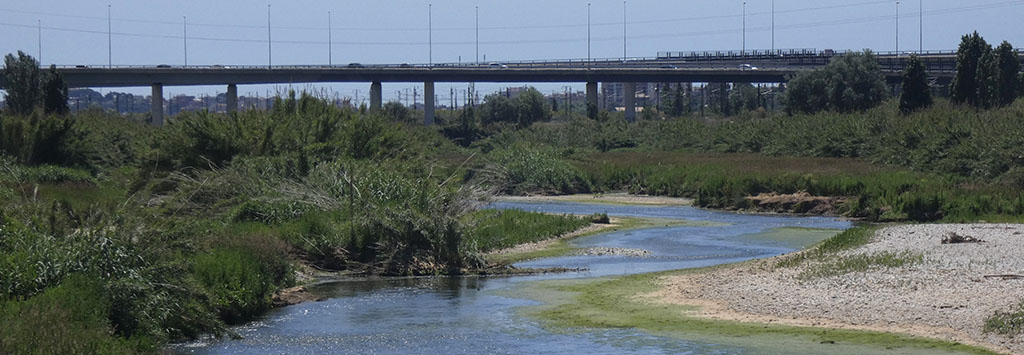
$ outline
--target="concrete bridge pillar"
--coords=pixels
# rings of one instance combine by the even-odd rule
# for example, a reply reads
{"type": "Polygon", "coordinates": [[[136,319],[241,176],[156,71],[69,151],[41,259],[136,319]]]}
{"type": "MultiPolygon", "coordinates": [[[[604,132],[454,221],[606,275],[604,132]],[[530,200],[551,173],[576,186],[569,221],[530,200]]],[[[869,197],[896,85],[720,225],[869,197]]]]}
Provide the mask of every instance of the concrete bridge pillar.
{"type": "Polygon", "coordinates": [[[379,111],[382,107],[382,85],[380,81],[376,81],[371,83],[370,94],[370,111],[379,111]]]}
{"type": "Polygon", "coordinates": [[[151,125],[156,126],[162,126],[164,118],[163,97],[163,89],[162,84],[158,83],[152,84],[151,105],[151,117],[152,115],[151,125]]]}
{"type": "MultiPolygon", "coordinates": [[[[596,115],[598,106],[598,82],[587,82],[586,87],[586,108],[589,115],[596,115]]],[[[598,117],[589,117],[592,119],[596,119],[598,117]]]]}
{"type": "Polygon", "coordinates": [[[623,93],[625,113],[625,117],[628,122],[635,122],[636,118],[636,108],[635,104],[636,88],[636,84],[633,82],[627,82],[623,84],[623,93]]]}
{"type": "Polygon", "coordinates": [[[424,83],[424,125],[429,126],[434,124],[435,105],[434,82],[429,81],[424,83]]]}
{"type": "Polygon", "coordinates": [[[237,84],[229,84],[227,88],[227,92],[226,96],[227,102],[227,113],[234,113],[238,111],[238,103],[237,84]]]}

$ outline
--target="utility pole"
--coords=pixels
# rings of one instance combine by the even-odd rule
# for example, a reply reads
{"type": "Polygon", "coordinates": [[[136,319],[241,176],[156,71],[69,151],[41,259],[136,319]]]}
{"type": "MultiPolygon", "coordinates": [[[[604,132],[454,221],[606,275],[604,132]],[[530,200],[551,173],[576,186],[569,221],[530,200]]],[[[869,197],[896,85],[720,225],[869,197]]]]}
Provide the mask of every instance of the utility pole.
{"type": "Polygon", "coordinates": [[[271,21],[271,6],[272,5],[268,4],[267,9],[267,14],[268,14],[267,18],[268,40],[268,69],[272,69],[272,44],[271,21]]]}
{"type": "Polygon", "coordinates": [[[112,68],[112,35],[111,5],[108,4],[108,68],[112,68]]]}
{"type": "Polygon", "coordinates": [[[187,17],[183,15],[183,30],[184,52],[184,64],[187,68],[188,65],[187,38],[187,17]]]}
{"type": "Polygon", "coordinates": [[[333,45],[332,40],[332,36],[331,11],[328,11],[328,29],[329,59],[329,66],[333,65],[332,55],[333,53],[332,47],[333,45]]]}

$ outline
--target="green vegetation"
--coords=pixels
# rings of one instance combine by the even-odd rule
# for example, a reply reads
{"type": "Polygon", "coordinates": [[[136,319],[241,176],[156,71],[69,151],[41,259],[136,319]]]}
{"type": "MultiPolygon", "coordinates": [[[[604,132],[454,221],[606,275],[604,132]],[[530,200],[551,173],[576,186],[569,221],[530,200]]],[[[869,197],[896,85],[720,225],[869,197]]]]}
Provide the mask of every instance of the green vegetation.
{"type": "Polygon", "coordinates": [[[928,84],[928,79],[925,66],[918,56],[912,55],[907,63],[903,78],[899,109],[901,113],[906,115],[927,107],[931,106],[933,102],[928,84]]]}
{"type": "Polygon", "coordinates": [[[755,347],[762,352],[784,352],[792,350],[796,341],[801,351],[822,353],[839,351],[856,352],[874,352],[894,349],[902,353],[927,353],[950,352],[988,354],[990,351],[957,343],[889,333],[758,324],[706,319],[689,315],[696,309],[692,306],[666,304],[640,296],[657,291],[660,287],[660,278],[694,270],[637,275],[608,279],[541,282],[526,290],[526,295],[543,301],[546,305],[528,309],[529,312],[547,321],[548,326],[563,328],[635,328],[665,336],[674,336],[705,343],[743,345],[755,347]]]}
{"type": "Polygon", "coordinates": [[[482,210],[468,215],[469,225],[475,226],[463,241],[465,247],[483,252],[498,250],[522,244],[531,243],[549,239],[553,236],[561,236],[581,228],[591,223],[591,219],[567,215],[563,216],[540,214],[514,210],[501,211],[497,210],[482,210]]]}
{"type": "Polygon", "coordinates": [[[797,278],[803,280],[836,276],[842,275],[855,272],[863,272],[883,268],[896,268],[908,265],[918,264],[923,262],[923,255],[919,253],[903,252],[899,253],[889,252],[881,252],[872,254],[860,254],[841,257],[835,260],[815,265],[807,270],[797,275],[797,278]]]}
{"type": "Polygon", "coordinates": [[[993,332],[1005,335],[1018,336],[1024,333],[1024,302],[1013,307],[1010,311],[1004,312],[997,312],[992,316],[985,320],[984,332],[993,332]]]}
{"type": "MultiPolygon", "coordinates": [[[[55,67],[46,73],[25,53],[6,56],[7,109],[0,116],[0,353],[38,352],[48,345],[27,334],[52,334],[66,342],[51,346],[71,352],[148,352],[169,341],[228,333],[225,325],[249,320],[268,308],[274,292],[295,284],[294,263],[303,263],[319,269],[388,275],[432,275],[474,272],[524,258],[562,255],[572,249],[563,239],[544,250],[484,260],[485,252],[562,235],[591,223],[608,223],[608,216],[552,216],[513,211],[479,211],[479,203],[495,192],[510,194],[598,193],[615,190],[694,198],[697,206],[736,209],[761,209],[750,197],[761,194],[806,194],[831,198],[826,202],[799,201],[783,208],[788,212],[834,213],[877,221],[1019,220],[1024,214],[1024,100],[1008,101],[1020,91],[1005,44],[993,52],[979,37],[965,41],[952,103],[939,98],[929,107],[918,97],[901,106],[887,98],[870,51],[837,59],[826,68],[795,77],[784,99],[788,113],[768,110],[761,89],[748,84],[717,84],[707,91],[709,107],[722,115],[696,116],[689,87],[667,85],[662,108],[646,110],[645,119],[630,125],[617,113],[567,107],[565,120],[556,121],[546,100],[537,90],[491,95],[481,105],[457,112],[439,112],[437,128],[415,125],[419,113],[392,102],[379,112],[338,106],[309,94],[280,96],[270,110],[221,114],[198,112],[171,116],[164,127],[150,127],[142,117],[123,116],[96,109],[67,114],[66,89],[55,67]],[[68,327],[39,330],[55,322],[68,327]]],[[[913,255],[878,255],[831,264],[830,269],[842,271],[914,261],[913,255]]],[[[825,242],[815,250],[823,255],[861,241],[865,232],[850,231],[825,242]]],[[[911,91],[921,93],[921,74],[910,69],[911,91]]],[[[650,223],[627,220],[621,229],[650,223]]]]}
{"type": "Polygon", "coordinates": [[[787,85],[785,100],[787,111],[795,113],[815,113],[823,110],[844,113],[863,111],[879,105],[887,96],[886,86],[877,60],[869,49],[861,53],[854,53],[833,59],[829,64],[820,69],[802,72],[794,77],[787,85]]]}
{"type": "Polygon", "coordinates": [[[811,248],[795,254],[788,255],[777,263],[775,267],[794,267],[808,260],[819,261],[843,251],[852,249],[868,243],[879,228],[878,226],[859,226],[844,231],[832,237],[825,240],[811,248]]]}

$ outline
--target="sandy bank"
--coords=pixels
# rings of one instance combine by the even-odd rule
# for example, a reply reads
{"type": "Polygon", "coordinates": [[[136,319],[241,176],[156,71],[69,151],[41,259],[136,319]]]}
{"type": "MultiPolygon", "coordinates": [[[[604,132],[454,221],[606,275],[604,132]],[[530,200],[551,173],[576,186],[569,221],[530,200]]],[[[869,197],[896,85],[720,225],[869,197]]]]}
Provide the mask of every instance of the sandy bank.
{"type": "Polygon", "coordinates": [[[984,320],[998,311],[1005,311],[1024,300],[1024,280],[1006,280],[985,275],[1024,273],[1024,225],[971,224],[967,225],[916,225],[889,227],[879,230],[868,244],[819,261],[806,261],[796,266],[776,267],[779,262],[790,255],[708,270],[704,272],[662,277],[663,289],[648,296],[656,302],[701,306],[687,315],[722,320],[893,332],[950,340],[1003,352],[1024,353],[1024,337],[1013,338],[983,332],[984,320]],[[919,262],[891,268],[878,266],[867,270],[827,276],[807,276],[834,265],[837,260],[876,255],[882,253],[920,256],[919,262]],[[941,244],[942,238],[952,232],[981,239],[983,243],[941,244]]]}

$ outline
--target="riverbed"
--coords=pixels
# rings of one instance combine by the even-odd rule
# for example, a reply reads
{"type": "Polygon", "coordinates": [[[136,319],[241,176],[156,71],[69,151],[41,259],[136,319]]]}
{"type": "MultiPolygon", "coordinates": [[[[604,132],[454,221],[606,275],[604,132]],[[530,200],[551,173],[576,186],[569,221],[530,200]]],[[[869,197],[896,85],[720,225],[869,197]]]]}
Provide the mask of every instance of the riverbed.
{"type": "Polygon", "coordinates": [[[798,250],[853,226],[851,222],[827,217],[807,217],[752,215],[710,211],[684,206],[651,206],[592,204],[565,202],[544,203],[496,202],[488,208],[575,214],[606,213],[610,216],[678,220],[687,222],[680,225],[608,232],[575,239],[569,243],[578,248],[603,247],[648,250],[650,254],[643,256],[594,255],[557,257],[522,262],[516,266],[536,268],[561,267],[582,270],[577,272],[513,277],[448,277],[359,280],[318,284],[308,289],[325,300],[271,310],[257,321],[234,329],[243,339],[207,339],[174,346],[171,350],[180,353],[213,354],[290,353],[441,354],[500,354],[579,353],[598,354],[759,353],[757,346],[750,344],[726,344],[675,336],[661,336],[632,329],[556,329],[526,315],[521,309],[541,304],[520,291],[535,281],[565,279],[582,279],[701,267],[768,257],[798,250]]]}

